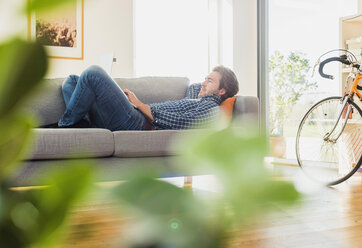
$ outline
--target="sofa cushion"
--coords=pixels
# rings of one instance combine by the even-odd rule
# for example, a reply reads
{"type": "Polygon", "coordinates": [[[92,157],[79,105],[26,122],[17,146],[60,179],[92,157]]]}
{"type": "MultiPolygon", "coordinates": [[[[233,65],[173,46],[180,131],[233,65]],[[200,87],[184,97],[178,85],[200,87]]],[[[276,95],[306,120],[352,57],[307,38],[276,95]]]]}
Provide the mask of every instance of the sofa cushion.
{"type": "Polygon", "coordinates": [[[34,143],[32,151],[28,159],[49,159],[72,158],[90,158],[112,156],[114,152],[114,141],[112,132],[106,129],[49,129],[38,128],[34,129],[35,135],[34,143]]]}
{"type": "Polygon", "coordinates": [[[230,97],[226,99],[221,103],[220,108],[224,115],[228,123],[232,118],[232,117],[234,109],[234,104],[236,99],[235,95],[234,97],[230,97]]]}
{"type": "Polygon", "coordinates": [[[42,87],[30,100],[26,105],[26,109],[30,111],[30,113],[34,114],[38,121],[38,125],[45,125],[58,122],[65,110],[65,104],[62,93],[61,88],[62,82],[63,84],[64,79],[45,79],[42,87]]]}
{"type": "Polygon", "coordinates": [[[175,155],[179,155],[172,145],[173,141],[187,133],[198,131],[196,130],[154,130],[152,131],[119,131],[113,132],[114,136],[115,144],[115,149],[114,156],[119,157],[137,157],[156,156],[175,155]]]}
{"type": "Polygon", "coordinates": [[[188,85],[189,85],[189,79],[184,77],[143,77],[139,78],[130,78],[132,79],[116,78],[115,80],[119,86],[123,89],[128,89],[134,92],[139,99],[146,104],[155,103],[171,100],[177,100],[182,99],[185,97],[188,85]]]}

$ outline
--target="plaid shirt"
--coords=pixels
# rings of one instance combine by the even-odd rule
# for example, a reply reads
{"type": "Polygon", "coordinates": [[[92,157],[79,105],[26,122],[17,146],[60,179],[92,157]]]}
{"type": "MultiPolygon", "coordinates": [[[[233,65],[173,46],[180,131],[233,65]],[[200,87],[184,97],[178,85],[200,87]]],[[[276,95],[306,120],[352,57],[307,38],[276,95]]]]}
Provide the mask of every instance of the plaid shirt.
{"type": "Polygon", "coordinates": [[[157,129],[185,129],[209,125],[217,119],[219,112],[219,106],[221,102],[220,98],[215,95],[211,95],[200,98],[197,97],[201,89],[201,83],[197,84],[193,84],[188,87],[185,98],[180,100],[161,102],[163,103],[150,104],[152,116],[153,116],[154,120],[151,124],[157,129]]]}

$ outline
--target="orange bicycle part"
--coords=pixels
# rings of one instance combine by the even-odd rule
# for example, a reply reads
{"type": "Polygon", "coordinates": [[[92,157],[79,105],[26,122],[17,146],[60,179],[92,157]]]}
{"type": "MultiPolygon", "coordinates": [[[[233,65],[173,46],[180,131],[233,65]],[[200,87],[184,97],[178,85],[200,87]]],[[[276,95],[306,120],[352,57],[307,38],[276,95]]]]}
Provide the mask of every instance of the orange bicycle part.
{"type": "Polygon", "coordinates": [[[351,89],[351,92],[357,94],[357,95],[361,100],[362,96],[362,95],[357,88],[358,84],[360,79],[362,79],[362,75],[358,73],[357,73],[351,89]]]}

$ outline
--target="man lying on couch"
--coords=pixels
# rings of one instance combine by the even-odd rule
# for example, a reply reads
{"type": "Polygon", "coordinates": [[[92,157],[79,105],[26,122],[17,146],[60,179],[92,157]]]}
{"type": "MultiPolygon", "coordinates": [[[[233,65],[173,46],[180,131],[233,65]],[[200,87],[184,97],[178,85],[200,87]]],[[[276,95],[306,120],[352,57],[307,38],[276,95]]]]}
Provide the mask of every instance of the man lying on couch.
{"type": "Polygon", "coordinates": [[[136,97],[134,93],[126,89],[122,90],[104,70],[97,66],[91,66],[79,76],[72,75],[67,78],[63,84],[62,91],[66,106],[66,110],[58,123],[45,126],[43,127],[90,127],[88,123],[85,119],[89,119],[93,127],[104,128],[114,131],[121,130],[140,130],[163,129],[185,129],[196,126],[206,125],[212,123],[217,118],[219,110],[219,106],[226,98],[234,96],[238,91],[238,81],[233,71],[223,66],[217,66],[213,70],[205,79],[204,83],[190,85],[186,94],[186,98],[180,100],[151,104],[144,104],[136,97]]]}

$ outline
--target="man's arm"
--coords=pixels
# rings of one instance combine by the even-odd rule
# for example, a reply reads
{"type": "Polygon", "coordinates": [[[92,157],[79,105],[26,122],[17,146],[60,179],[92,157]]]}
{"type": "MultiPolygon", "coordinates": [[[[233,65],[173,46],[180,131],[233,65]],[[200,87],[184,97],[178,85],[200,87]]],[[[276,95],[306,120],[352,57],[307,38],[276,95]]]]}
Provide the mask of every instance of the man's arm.
{"type": "Polygon", "coordinates": [[[196,127],[201,127],[209,125],[215,122],[219,117],[219,108],[215,106],[207,106],[208,104],[207,102],[205,105],[201,106],[183,113],[168,111],[169,110],[160,109],[156,106],[152,106],[151,109],[152,116],[155,118],[153,123],[165,129],[186,129],[196,127]]]}
{"type": "Polygon", "coordinates": [[[141,102],[135,95],[133,92],[128,90],[129,89],[125,89],[123,90],[126,95],[131,103],[138,109],[147,117],[152,121],[154,121],[154,119],[151,112],[150,106],[141,102]]]}

